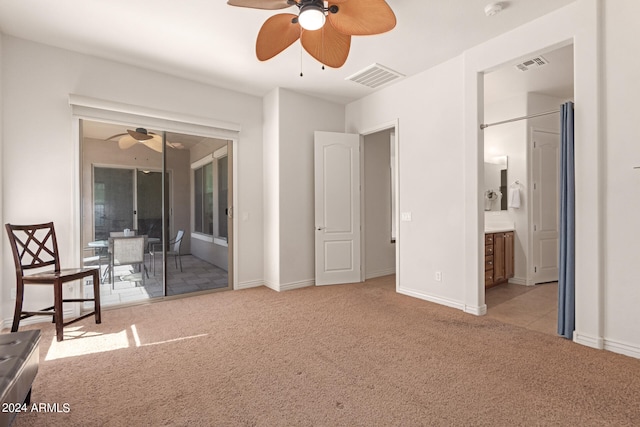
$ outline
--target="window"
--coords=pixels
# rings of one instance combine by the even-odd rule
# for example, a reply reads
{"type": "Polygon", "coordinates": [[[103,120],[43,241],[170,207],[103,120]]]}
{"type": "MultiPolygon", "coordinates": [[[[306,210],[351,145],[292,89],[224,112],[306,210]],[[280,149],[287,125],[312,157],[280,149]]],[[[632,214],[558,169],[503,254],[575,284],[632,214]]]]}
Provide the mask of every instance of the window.
{"type": "Polygon", "coordinates": [[[192,164],[194,187],[194,202],[193,206],[194,232],[201,234],[199,238],[219,244],[226,245],[228,234],[228,181],[229,164],[226,145],[192,164]]]}
{"type": "Polygon", "coordinates": [[[226,240],[228,236],[228,223],[227,219],[228,209],[228,156],[226,156],[217,159],[218,173],[218,229],[218,237],[222,238],[226,240]]]}
{"type": "Polygon", "coordinates": [[[209,235],[214,235],[213,224],[213,163],[211,162],[195,169],[194,170],[194,231],[209,235]]]}

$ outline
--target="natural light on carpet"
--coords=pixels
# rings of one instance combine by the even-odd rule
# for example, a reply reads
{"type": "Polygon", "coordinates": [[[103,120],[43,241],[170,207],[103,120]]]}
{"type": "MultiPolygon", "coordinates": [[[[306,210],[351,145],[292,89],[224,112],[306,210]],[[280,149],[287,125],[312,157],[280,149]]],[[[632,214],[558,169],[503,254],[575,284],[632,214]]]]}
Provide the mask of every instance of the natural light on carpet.
{"type": "Polygon", "coordinates": [[[52,337],[52,341],[45,359],[46,361],[64,358],[117,350],[129,347],[129,341],[126,330],[109,334],[101,334],[94,332],[83,331],[81,327],[68,327],[64,329],[65,338],[64,341],[57,342],[55,336],[52,337]]]}
{"type": "Polygon", "coordinates": [[[169,343],[179,341],[207,336],[209,334],[202,334],[191,336],[185,337],[181,337],[168,340],[149,343],[142,343],[138,334],[137,329],[135,325],[131,325],[131,329],[133,334],[136,345],[136,347],[155,345],[169,343]]]}
{"type": "Polygon", "coordinates": [[[207,336],[209,334],[202,334],[148,343],[143,343],[141,339],[135,324],[132,324],[130,328],[133,341],[132,343],[126,329],[119,332],[107,334],[102,334],[95,332],[85,331],[82,326],[78,327],[66,327],[64,330],[65,340],[58,342],[54,335],[45,360],[47,361],[70,357],[74,357],[91,354],[118,350],[128,348],[134,346],[139,347],[164,344],[207,336]]]}

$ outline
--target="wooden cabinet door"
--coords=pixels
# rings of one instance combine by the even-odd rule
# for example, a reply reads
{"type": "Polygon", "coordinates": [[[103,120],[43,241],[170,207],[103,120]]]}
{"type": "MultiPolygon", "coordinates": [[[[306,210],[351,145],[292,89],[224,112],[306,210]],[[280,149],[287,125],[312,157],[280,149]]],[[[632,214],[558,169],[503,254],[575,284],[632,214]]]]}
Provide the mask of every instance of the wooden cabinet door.
{"type": "Polygon", "coordinates": [[[506,280],[505,269],[505,233],[494,233],[494,267],[493,282],[501,282],[506,280]]]}
{"type": "Polygon", "coordinates": [[[504,234],[504,261],[505,279],[514,277],[514,232],[508,232],[504,234]]]}

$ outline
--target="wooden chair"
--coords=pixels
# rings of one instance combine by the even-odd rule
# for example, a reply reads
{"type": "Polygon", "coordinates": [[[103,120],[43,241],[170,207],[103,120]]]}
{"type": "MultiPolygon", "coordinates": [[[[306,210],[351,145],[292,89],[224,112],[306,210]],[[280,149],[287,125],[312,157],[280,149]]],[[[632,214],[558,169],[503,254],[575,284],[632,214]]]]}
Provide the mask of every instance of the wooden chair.
{"type": "Polygon", "coordinates": [[[5,225],[11,245],[15,264],[17,285],[16,300],[13,322],[11,332],[17,332],[21,320],[38,315],[51,315],[55,324],[57,341],[63,341],[63,327],[71,324],[95,314],[95,324],[101,324],[100,297],[100,273],[98,268],[83,268],[61,269],[54,224],[50,222],[45,224],[29,225],[5,225]],[[38,311],[26,311],[22,310],[25,284],[44,285],[52,285],[54,292],[54,305],[38,311]],[[88,299],[63,299],[63,284],[69,282],[80,280],[86,277],[92,277],[94,290],[94,298],[88,299]],[[63,316],[63,302],[85,302],[94,301],[94,311],[65,322],[63,316]],[[53,270],[40,271],[26,275],[25,271],[45,268],[53,265],[53,270]]]}

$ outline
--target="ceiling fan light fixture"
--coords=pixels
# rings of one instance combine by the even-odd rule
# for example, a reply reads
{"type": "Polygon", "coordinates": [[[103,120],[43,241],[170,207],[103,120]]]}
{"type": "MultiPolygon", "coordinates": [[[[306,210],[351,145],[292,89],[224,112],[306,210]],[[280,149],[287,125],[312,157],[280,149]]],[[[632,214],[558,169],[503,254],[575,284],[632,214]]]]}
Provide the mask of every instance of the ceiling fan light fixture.
{"type": "Polygon", "coordinates": [[[131,130],[127,130],[127,131],[135,140],[140,141],[145,141],[153,138],[153,136],[148,134],[147,130],[143,128],[136,128],[136,130],[135,131],[131,130]]]}
{"type": "Polygon", "coordinates": [[[298,21],[302,28],[309,31],[314,31],[322,28],[325,23],[326,18],[323,3],[323,1],[321,5],[315,2],[301,6],[298,18],[298,21]]]}

